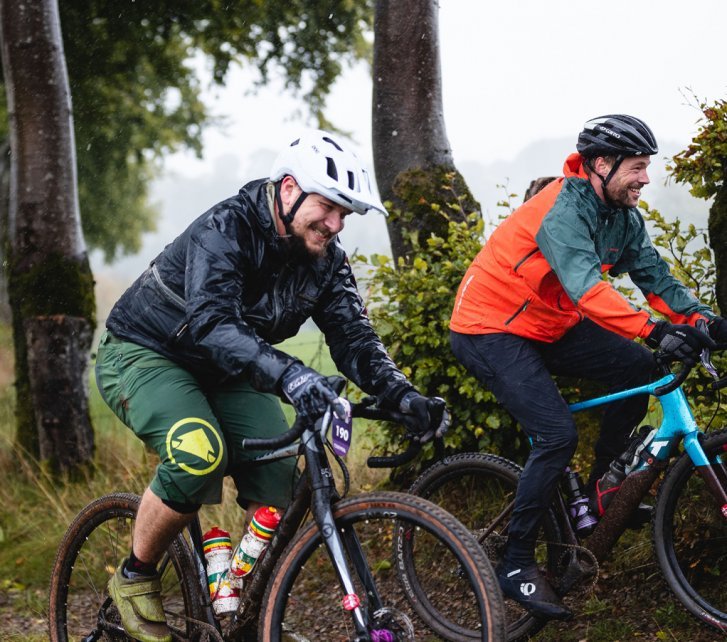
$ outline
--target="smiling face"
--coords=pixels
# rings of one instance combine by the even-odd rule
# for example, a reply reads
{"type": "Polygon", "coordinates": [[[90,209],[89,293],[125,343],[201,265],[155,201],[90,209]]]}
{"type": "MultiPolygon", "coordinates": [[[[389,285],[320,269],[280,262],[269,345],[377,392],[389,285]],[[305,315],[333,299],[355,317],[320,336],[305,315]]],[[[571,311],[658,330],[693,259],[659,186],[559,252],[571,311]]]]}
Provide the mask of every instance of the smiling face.
{"type": "MultiPolygon", "coordinates": [[[[620,207],[636,207],[640,199],[642,187],[650,182],[647,172],[650,161],[649,157],[627,157],[622,161],[617,170],[608,183],[605,189],[606,194],[610,201],[620,207]]],[[[606,176],[612,167],[609,166],[606,172],[600,175],[606,176]]]]}
{"type": "MultiPolygon", "coordinates": [[[[324,256],[328,246],[335,236],[341,232],[344,226],[344,219],[352,211],[319,194],[311,193],[304,200],[296,212],[288,230],[296,245],[301,246],[309,256],[316,258],[324,256]]],[[[288,213],[302,191],[293,178],[288,176],[283,179],[281,187],[281,194],[284,210],[288,213]]]]}

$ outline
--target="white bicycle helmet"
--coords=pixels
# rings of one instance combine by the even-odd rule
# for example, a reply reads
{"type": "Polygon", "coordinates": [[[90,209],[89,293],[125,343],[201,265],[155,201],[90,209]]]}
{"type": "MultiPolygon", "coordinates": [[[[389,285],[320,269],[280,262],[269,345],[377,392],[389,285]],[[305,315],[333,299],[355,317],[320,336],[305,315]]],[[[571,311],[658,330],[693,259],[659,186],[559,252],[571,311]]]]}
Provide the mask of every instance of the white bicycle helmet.
{"type": "MultiPolygon", "coordinates": [[[[276,182],[288,175],[293,177],[305,194],[314,193],[322,195],[334,202],[360,214],[373,210],[386,214],[386,210],[373,188],[371,174],[365,166],[342,139],[338,136],[322,130],[308,130],[281,151],[271,167],[270,180],[276,182]]],[[[297,207],[287,215],[291,221],[297,207]]]]}

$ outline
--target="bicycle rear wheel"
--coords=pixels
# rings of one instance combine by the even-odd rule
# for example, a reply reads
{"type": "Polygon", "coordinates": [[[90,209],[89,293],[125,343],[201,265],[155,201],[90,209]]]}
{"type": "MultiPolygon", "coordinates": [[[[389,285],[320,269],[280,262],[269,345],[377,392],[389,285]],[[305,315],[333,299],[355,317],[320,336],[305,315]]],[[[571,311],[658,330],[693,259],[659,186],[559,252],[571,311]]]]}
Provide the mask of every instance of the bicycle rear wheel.
{"type": "MultiPolygon", "coordinates": [[[[484,640],[492,642],[504,639],[504,615],[500,593],[487,558],[467,530],[443,510],[424,500],[400,493],[380,492],[344,500],[334,505],[334,521],[342,537],[371,639],[404,641],[437,639],[437,634],[448,640],[484,640]],[[395,545],[397,532],[415,533],[415,556],[420,593],[414,595],[403,583],[407,576],[398,571],[395,545]],[[448,612],[465,634],[455,635],[448,629],[444,635],[420,617],[421,610],[431,605],[439,611],[448,612]],[[356,546],[351,545],[352,539],[360,544],[365,564],[354,564],[356,546]],[[361,579],[369,571],[374,585],[365,587],[361,579]],[[427,604],[415,603],[422,596],[426,596],[427,604]]],[[[340,586],[320,533],[312,522],[296,535],[279,560],[263,601],[259,628],[264,642],[329,640],[334,641],[357,640],[350,613],[343,608],[340,586]]]]}
{"type": "MultiPolygon", "coordinates": [[[[62,642],[82,640],[129,640],[121,627],[117,609],[107,594],[107,582],[130,549],[133,526],[140,499],[134,494],[117,493],[98,498],[83,509],[72,522],[59,546],[51,574],[49,604],[49,629],[51,642],[62,642]]],[[[202,619],[203,606],[208,597],[201,594],[193,560],[184,540],[179,536],[172,544],[159,566],[162,584],[162,599],[169,626],[187,636],[191,630],[188,618],[202,619]]]]}
{"type": "MultiPolygon", "coordinates": [[[[667,583],[676,597],[689,612],[702,622],[722,632],[727,632],[727,522],[726,518],[688,456],[684,453],[669,472],[659,490],[654,518],[654,546],[657,558],[667,583]]],[[[707,436],[701,444],[710,460],[719,454],[727,462],[727,429],[707,436]]]]}
{"type": "MultiPolygon", "coordinates": [[[[499,456],[481,453],[464,453],[443,459],[425,471],[413,484],[409,492],[429,500],[451,513],[470,530],[483,548],[493,566],[499,564],[507,538],[507,529],[521,469],[517,464],[499,456]]],[[[543,521],[536,549],[536,560],[556,586],[560,564],[567,549],[561,544],[561,530],[553,513],[549,511],[543,521]]],[[[506,598],[507,640],[511,641],[527,639],[536,633],[546,624],[545,620],[532,616],[515,601],[506,598]]],[[[418,578],[413,565],[414,554],[407,540],[403,540],[398,549],[405,563],[412,585],[416,587],[418,578]]],[[[438,615],[443,626],[450,621],[450,614],[441,611],[438,615]]]]}

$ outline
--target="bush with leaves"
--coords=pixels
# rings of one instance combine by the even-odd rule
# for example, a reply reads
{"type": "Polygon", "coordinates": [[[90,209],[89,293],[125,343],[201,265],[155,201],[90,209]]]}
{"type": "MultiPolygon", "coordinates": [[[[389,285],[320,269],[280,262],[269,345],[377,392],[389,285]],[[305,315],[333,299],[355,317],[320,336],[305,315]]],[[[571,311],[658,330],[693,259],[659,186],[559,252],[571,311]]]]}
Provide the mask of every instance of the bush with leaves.
{"type": "MultiPolygon", "coordinates": [[[[369,292],[367,303],[372,322],[394,360],[417,388],[427,395],[441,396],[446,400],[453,416],[452,427],[446,438],[446,445],[453,450],[481,450],[507,453],[511,457],[524,447],[522,435],[514,430],[512,419],[488,391],[457,362],[450,349],[449,336],[449,320],[457,288],[468,266],[483,245],[483,220],[478,212],[468,214],[465,222],[453,222],[443,213],[444,207],[436,203],[428,203],[434,216],[443,216],[448,222],[446,239],[434,235],[421,240],[415,232],[411,239],[414,250],[410,259],[400,258],[397,266],[389,256],[354,257],[357,265],[367,267],[369,292]]],[[[396,451],[400,433],[386,431],[385,438],[392,449],[396,451]]],[[[452,189],[452,201],[445,205],[451,209],[461,209],[461,202],[452,189]]],[[[390,216],[403,221],[410,215],[404,212],[393,211],[390,216]]]]}

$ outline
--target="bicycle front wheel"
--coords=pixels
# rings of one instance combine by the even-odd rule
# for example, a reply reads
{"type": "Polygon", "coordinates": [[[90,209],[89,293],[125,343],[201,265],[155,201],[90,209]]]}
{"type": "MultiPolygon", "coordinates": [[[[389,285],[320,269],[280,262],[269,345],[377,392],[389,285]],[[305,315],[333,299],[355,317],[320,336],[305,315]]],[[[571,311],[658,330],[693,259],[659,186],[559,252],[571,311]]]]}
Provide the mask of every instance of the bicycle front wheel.
{"type": "MultiPolygon", "coordinates": [[[[521,469],[516,463],[499,456],[481,453],[464,453],[444,458],[426,470],[413,484],[408,492],[427,499],[448,511],[470,530],[483,548],[494,567],[500,562],[507,538],[507,531],[521,469]]],[[[535,554],[538,564],[555,583],[559,573],[559,566],[566,550],[562,544],[561,530],[553,511],[548,511],[544,517],[538,537],[535,554]]],[[[530,615],[521,605],[510,599],[505,599],[508,641],[528,639],[543,627],[547,621],[530,615]]],[[[418,582],[418,573],[414,564],[414,552],[409,541],[403,540],[399,547],[399,553],[405,563],[412,586],[416,589],[418,582]]],[[[440,626],[457,626],[451,620],[452,614],[445,611],[434,614],[440,620],[440,626]]]]}
{"type": "MultiPolygon", "coordinates": [[[[133,526],[140,499],[134,494],[118,493],[98,498],[82,510],[70,525],[59,547],[51,574],[49,605],[49,629],[51,642],[62,642],[82,640],[127,640],[119,619],[118,611],[107,594],[107,584],[112,574],[131,549],[133,526]]],[[[168,624],[175,630],[187,636],[191,630],[190,618],[202,619],[201,609],[205,601],[194,575],[194,563],[188,548],[180,535],[172,544],[159,566],[162,586],[162,599],[168,624]]]]}
{"type": "MultiPolygon", "coordinates": [[[[493,642],[504,639],[504,614],[501,596],[488,560],[469,532],[449,514],[426,500],[401,493],[383,492],[355,497],[337,503],[334,507],[334,521],[343,541],[370,639],[381,641],[433,640],[438,635],[450,640],[480,640],[493,642]],[[448,630],[444,636],[419,616],[422,606],[406,584],[407,576],[398,569],[395,545],[398,533],[415,533],[415,556],[422,597],[438,611],[450,613],[464,634],[455,634],[448,630]]],[[[264,642],[326,640],[349,641],[358,639],[350,612],[342,606],[343,594],[322,537],[315,524],[311,523],[296,535],[279,560],[263,601],[259,628],[264,642]]]]}
{"type": "MultiPolygon", "coordinates": [[[[659,491],[654,518],[654,545],[657,558],[667,583],[676,597],[689,612],[704,623],[722,632],[727,632],[727,532],[727,522],[723,510],[709,490],[687,454],[683,454],[668,473],[659,491]]],[[[707,436],[701,445],[710,460],[720,455],[727,461],[727,429],[707,436]]]]}

